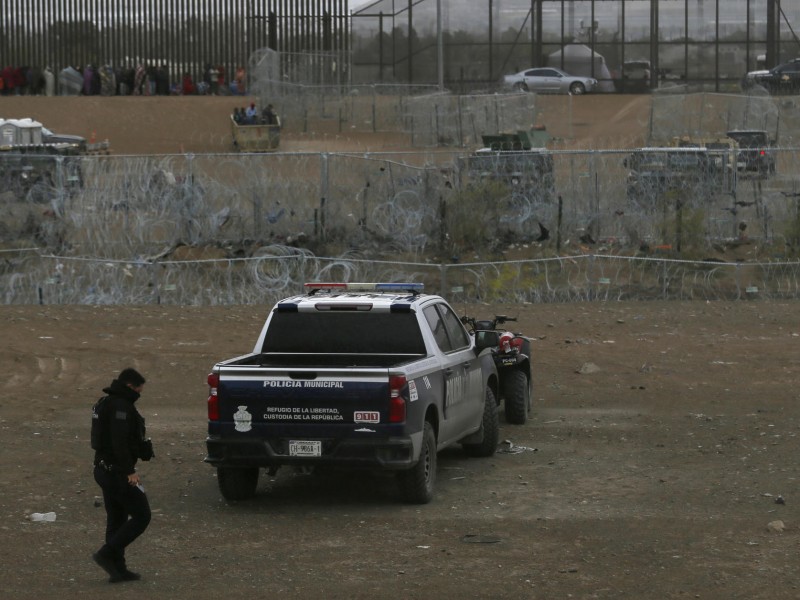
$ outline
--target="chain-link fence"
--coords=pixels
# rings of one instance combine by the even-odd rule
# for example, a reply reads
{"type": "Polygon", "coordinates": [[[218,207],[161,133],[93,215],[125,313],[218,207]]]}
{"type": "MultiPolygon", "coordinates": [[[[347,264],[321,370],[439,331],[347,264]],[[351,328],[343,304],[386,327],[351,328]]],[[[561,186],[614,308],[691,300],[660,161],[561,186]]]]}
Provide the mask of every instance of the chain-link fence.
{"type": "Polygon", "coordinates": [[[31,251],[15,251],[18,271],[3,274],[3,302],[7,304],[159,304],[192,305],[270,304],[287,295],[300,292],[306,281],[423,281],[428,292],[441,293],[455,303],[529,303],[607,300],[648,300],[797,299],[800,295],[800,262],[727,263],[606,255],[590,255],[462,264],[440,264],[359,258],[351,254],[333,258],[315,256],[308,251],[284,246],[264,246],[248,257],[184,260],[159,259],[128,261],[44,255],[31,251]]]}
{"type": "Polygon", "coordinates": [[[800,244],[800,193],[795,176],[800,159],[797,148],[775,149],[776,172],[746,172],[695,156],[696,150],[680,156],[681,171],[662,166],[640,167],[648,151],[547,152],[537,170],[515,170],[519,162],[508,163],[509,155],[526,158],[525,153],[492,153],[488,156],[448,152],[402,155],[295,154],[134,157],[82,157],[67,178],[65,161],[53,161],[56,177],[0,194],[5,216],[1,229],[4,242],[0,275],[5,302],[158,302],[197,303],[260,302],[267,295],[293,289],[301,280],[325,277],[350,280],[420,278],[449,293],[457,281],[471,299],[558,300],[589,297],[742,297],[747,287],[756,287],[758,296],[794,296],[797,264],[791,262],[800,244]],[[488,263],[462,264],[473,257],[492,257],[488,263]],[[523,257],[520,263],[503,262],[510,256],[523,257]]]}
{"type": "MultiPolygon", "coordinates": [[[[763,295],[792,293],[792,261],[800,252],[800,148],[792,144],[800,128],[793,98],[771,99],[709,95],[655,99],[651,120],[661,139],[648,148],[592,150],[498,150],[434,149],[401,153],[288,153],[207,155],[54,157],[5,153],[0,168],[5,187],[0,193],[4,218],[0,226],[3,252],[0,275],[6,302],[32,302],[38,297],[72,301],[103,301],[127,297],[131,301],[169,301],[170,294],[186,302],[252,301],[269,289],[283,289],[261,270],[258,278],[246,264],[296,264],[298,252],[306,259],[303,277],[328,267],[340,278],[392,278],[409,275],[400,262],[433,271],[457,261],[561,258],[594,254],[647,259],[658,258],[719,263],[715,273],[729,272],[726,263],[785,264],[786,268],[760,267],[756,285],[763,295]],[[776,114],[776,127],[765,134],[775,144],[750,148],[716,143],[732,128],[745,129],[759,113],[765,127],[776,114]],[[376,272],[374,259],[394,261],[376,272]],[[125,283],[141,282],[133,293],[113,277],[125,283]],[[38,248],[38,253],[20,252],[16,248],[38,248]],[[38,254],[62,258],[43,260],[38,254]],[[70,285],[63,284],[67,267],[70,285]]],[[[417,136],[417,122],[424,143],[478,146],[475,138],[487,131],[520,130],[535,113],[535,95],[516,94],[500,97],[405,97],[388,103],[399,108],[393,128],[417,136]]],[[[660,280],[701,280],[709,294],[727,296],[734,292],[699,274],[708,271],[678,262],[660,280]]],[[[524,298],[543,288],[524,279],[503,292],[524,298]]],[[[563,291],[582,279],[581,295],[595,279],[576,273],[554,287],[563,291]]],[[[352,97],[352,115],[371,114],[352,97]]],[[[482,285],[499,268],[480,268],[482,285]]],[[[627,273],[649,273],[649,268],[628,266],[627,273]]],[[[627,276],[642,288],[647,278],[627,276]]],[[[597,285],[592,294],[611,289],[597,285]]],[[[560,290],[547,298],[564,297],[560,290]]]]}
{"type": "Polygon", "coordinates": [[[449,255],[495,243],[532,241],[541,235],[540,224],[563,241],[588,234],[593,240],[612,239],[627,245],[675,243],[681,225],[684,244],[702,249],[719,240],[739,236],[744,221],[748,235],[771,243],[793,237],[797,210],[799,148],[770,148],[765,165],[745,163],[738,151],[664,147],[632,150],[484,152],[444,152],[382,154],[292,153],[138,157],[81,157],[67,163],[52,158],[51,176],[8,189],[0,195],[6,217],[0,229],[7,243],[34,241],[53,249],[118,258],[178,245],[241,244],[243,240],[324,243],[374,248],[387,243],[412,255],[431,248],[449,255]],[[59,174],[68,167],[73,175],[59,174]]]}
{"type": "Polygon", "coordinates": [[[435,146],[467,146],[481,144],[481,135],[532,127],[536,117],[536,96],[532,94],[453,95],[441,91],[434,85],[384,84],[353,84],[342,76],[341,69],[347,62],[344,56],[332,53],[279,53],[265,48],[252,54],[249,65],[252,93],[258,96],[261,106],[272,104],[279,110],[283,125],[296,132],[402,132],[409,135],[411,145],[416,147],[435,146]]]}
{"type": "Polygon", "coordinates": [[[609,240],[627,247],[671,244],[681,251],[705,252],[716,243],[743,236],[769,244],[794,245],[797,232],[799,148],[770,148],[765,163],[746,163],[734,149],[652,148],[632,150],[486,152],[446,152],[379,154],[291,153],[140,157],[80,157],[69,162],[53,159],[51,176],[8,189],[0,195],[6,217],[0,229],[7,244],[40,245],[59,252],[114,258],[151,255],[176,246],[240,245],[246,242],[321,244],[378,250],[385,247],[414,256],[433,251],[448,256],[489,248],[494,251],[511,242],[547,241],[567,246],[569,240],[609,240]],[[545,241],[542,227],[550,233],[545,241]]]}
{"type": "Polygon", "coordinates": [[[536,122],[536,96],[531,94],[458,96],[438,93],[424,88],[393,85],[350,86],[347,93],[334,92],[328,87],[283,84],[268,86],[272,93],[259,95],[261,105],[273,104],[279,112],[283,125],[296,132],[335,133],[386,133],[401,132],[407,134],[411,145],[417,147],[460,147],[481,144],[481,135],[530,128],[536,122]]]}
{"type": "Polygon", "coordinates": [[[765,130],[772,139],[780,143],[790,145],[795,142],[800,131],[800,119],[798,115],[798,98],[792,96],[776,99],[763,91],[759,94],[755,91],[747,95],[714,94],[710,93],[690,94],[676,94],[664,93],[654,95],[649,130],[650,138],[656,140],[667,140],[680,136],[703,137],[724,136],[730,130],[765,130]]]}

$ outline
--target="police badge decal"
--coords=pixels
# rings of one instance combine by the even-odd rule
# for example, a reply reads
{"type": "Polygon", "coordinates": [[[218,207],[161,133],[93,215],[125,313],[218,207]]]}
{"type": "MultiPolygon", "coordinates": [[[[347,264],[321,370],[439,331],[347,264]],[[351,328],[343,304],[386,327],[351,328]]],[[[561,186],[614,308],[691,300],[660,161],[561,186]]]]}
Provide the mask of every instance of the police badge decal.
{"type": "Polygon", "coordinates": [[[243,432],[249,432],[252,428],[252,414],[247,411],[247,405],[242,406],[238,406],[238,411],[233,416],[236,431],[243,432]]]}

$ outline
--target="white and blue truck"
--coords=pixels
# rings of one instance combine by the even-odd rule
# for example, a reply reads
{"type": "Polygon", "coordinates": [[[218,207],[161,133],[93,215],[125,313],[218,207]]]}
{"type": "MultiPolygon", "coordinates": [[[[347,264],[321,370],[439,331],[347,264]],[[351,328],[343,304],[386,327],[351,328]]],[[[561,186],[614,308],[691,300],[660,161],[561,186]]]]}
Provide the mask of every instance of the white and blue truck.
{"type": "Polygon", "coordinates": [[[469,456],[486,457],[493,455],[498,443],[498,374],[490,352],[479,351],[454,310],[441,296],[424,293],[422,284],[309,283],[303,294],[283,299],[272,308],[251,353],[217,363],[209,375],[207,462],[216,467],[220,491],[227,500],[245,500],[256,494],[260,470],[266,469],[273,475],[280,466],[316,467],[329,466],[396,470],[400,494],[407,503],[426,503],[433,500],[438,451],[459,443],[469,456]]]}

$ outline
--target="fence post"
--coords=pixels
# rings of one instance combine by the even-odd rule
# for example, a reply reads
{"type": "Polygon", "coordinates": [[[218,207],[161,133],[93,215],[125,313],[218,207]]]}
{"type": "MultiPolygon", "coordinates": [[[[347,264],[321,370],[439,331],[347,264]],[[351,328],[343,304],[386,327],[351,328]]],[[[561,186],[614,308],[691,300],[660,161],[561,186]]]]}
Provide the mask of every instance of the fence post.
{"type": "Polygon", "coordinates": [[[262,204],[261,197],[254,186],[252,190],[253,200],[253,233],[254,239],[259,240],[261,239],[262,209],[262,204]]]}
{"type": "Polygon", "coordinates": [[[441,135],[439,129],[439,105],[434,103],[434,112],[435,126],[434,124],[435,137],[434,146],[440,146],[441,135]]]}
{"type": "Polygon", "coordinates": [[[56,178],[57,194],[58,214],[63,215],[65,211],[65,199],[67,196],[65,186],[66,188],[66,179],[64,171],[64,157],[59,154],[56,158],[56,178]]]}
{"type": "Polygon", "coordinates": [[[500,128],[500,117],[499,102],[499,98],[497,94],[493,98],[494,102],[495,130],[496,133],[500,133],[501,129],[500,128]]]}
{"type": "Polygon", "coordinates": [[[557,252],[560,252],[561,248],[562,238],[561,236],[562,232],[563,206],[563,200],[561,195],[559,193],[558,200],[558,207],[557,226],[556,249],[557,252]]]}
{"type": "Polygon", "coordinates": [[[741,273],[742,263],[736,263],[735,279],[737,290],[737,300],[740,300],[742,296],[741,291],[741,273]]]}
{"type": "Polygon", "coordinates": [[[456,96],[457,106],[457,120],[458,136],[459,146],[463,147],[464,145],[463,125],[462,100],[461,96],[456,96]]]}
{"type": "Polygon", "coordinates": [[[149,266],[151,283],[152,290],[156,305],[161,305],[160,288],[157,273],[158,265],[157,261],[152,261],[149,266]]]}
{"type": "Polygon", "coordinates": [[[416,143],[415,136],[415,131],[416,119],[414,114],[412,113],[407,116],[406,115],[402,108],[402,96],[401,99],[401,119],[405,119],[407,124],[406,126],[410,131],[411,146],[414,147],[416,143]]]}
{"type": "Polygon", "coordinates": [[[188,183],[188,190],[186,184],[182,186],[183,196],[182,200],[183,204],[182,208],[184,212],[183,218],[184,220],[184,241],[188,244],[192,244],[196,241],[193,237],[192,232],[192,222],[194,218],[195,210],[195,194],[194,190],[195,186],[193,167],[194,154],[190,153],[186,155],[187,165],[187,170],[188,174],[186,180],[188,183]]]}
{"type": "Polygon", "coordinates": [[[440,193],[439,198],[439,219],[440,223],[439,238],[439,251],[443,253],[445,249],[447,237],[447,224],[446,220],[447,216],[447,206],[444,198],[440,193]]]}
{"type": "Polygon", "coordinates": [[[448,265],[440,262],[440,294],[444,296],[446,295],[447,283],[447,273],[448,265]]]}
{"type": "Polygon", "coordinates": [[[376,86],[372,84],[372,129],[374,134],[378,131],[377,122],[377,110],[376,106],[377,102],[377,97],[376,86]]]}
{"type": "Polygon", "coordinates": [[[322,241],[326,240],[326,199],[328,198],[329,186],[329,166],[328,162],[329,157],[328,153],[321,153],[320,157],[321,161],[320,188],[320,231],[322,241]]]}
{"type": "Polygon", "coordinates": [[[589,262],[587,274],[588,284],[588,290],[587,299],[591,301],[594,297],[594,287],[593,283],[594,277],[594,269],[595,255],[591,254],[589,257],[589,262]]]}
{"type": "Polygon", "coordinates": [[[665,301],[667,298],[668,289],[667,268],[667,261],[662,259],[662,296],[665,301]]]}

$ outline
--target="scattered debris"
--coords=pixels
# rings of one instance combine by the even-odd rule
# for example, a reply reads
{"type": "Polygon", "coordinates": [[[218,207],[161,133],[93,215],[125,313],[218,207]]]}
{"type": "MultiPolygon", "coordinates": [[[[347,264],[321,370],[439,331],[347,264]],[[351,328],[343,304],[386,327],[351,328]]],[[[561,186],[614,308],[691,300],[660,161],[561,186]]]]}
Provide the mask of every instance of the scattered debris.
{"type": "Polygon", "coordinates": [[[579,374],[590,374],[599,372],[601,370],[596,364],[589,362],[582,364],[579,370],[575,371],[579,374]]]}
{"type": "Polygon", "coordinates": [[[781,520],[775,520],[767,524],[768,531],[778,533],[782,533],[785,529],[785,523],[781,520]]]}
{"type": "Polygon", "coordinates": [[[40,513],[36,512],[29,515],[28,518],[30,521],[37,522],[52,522],[56,521],[56,513],[54,512],[40,513]]]}
{"type": "Polygon", "coordinates": [[[516,446],[512,441],[507,439],[502,442],[497,450],[498,453],[509,454],[518,454],[527,451],[537,452],[539,448],[534,448],[523,446],[516,446]]]}
{"type": "Polygon", "coordinates": [[[465,543],[474,543],[489,544],[498,543],[502,540],[499,536],[487,535],[467,534],[462,537],[461,541],[465,543]]]}

